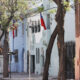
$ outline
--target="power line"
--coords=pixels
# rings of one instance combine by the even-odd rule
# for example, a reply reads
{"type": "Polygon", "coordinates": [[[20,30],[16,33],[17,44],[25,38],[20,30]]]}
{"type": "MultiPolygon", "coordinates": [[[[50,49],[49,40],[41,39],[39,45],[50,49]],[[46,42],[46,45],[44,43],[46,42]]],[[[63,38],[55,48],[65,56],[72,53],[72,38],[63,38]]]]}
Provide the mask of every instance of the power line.
{"type": "MultiPolygon", "coordinates": [[[[48,11],[52,9],[57,9],[57,7],[53,7],[42,11],[43,12],[48,11]]],[[[39,12],[31,16],[27,16],[27,18],[36,16],[37,15],[42,12],[39,12]]],[[[71,6],[70,4],[71,8],[75,8],[73,3],[71,6]]]]}

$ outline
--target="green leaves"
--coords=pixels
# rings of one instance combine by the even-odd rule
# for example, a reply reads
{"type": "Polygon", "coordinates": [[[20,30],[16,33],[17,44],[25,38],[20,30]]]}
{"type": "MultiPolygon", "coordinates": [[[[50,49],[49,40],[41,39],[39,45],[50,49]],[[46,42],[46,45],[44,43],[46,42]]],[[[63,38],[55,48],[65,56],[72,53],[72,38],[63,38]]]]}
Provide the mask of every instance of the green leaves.
{"type": "Polygon", "coordinates": [[[69,4],[69,2],[65,1],[62,3],[66,6],[70,5],[69,4]]]}
{"type": "Polygon", "coordinates": [[[76,2],[78,1],[80,4],[80,0],[75,0],[73,1],[76,2]]]}
{"type": "Polygon", "coordinates": [[[66,1],[63,2],[64,8],[66,11],[70,11],[71,9],[70,2],[66,1]]]}
{"type": "Polygon", "coordinates": [[[71,7],[65,7],[66,12],[67,11],[70,11],[71,9],[71,7]]]}
{"type": "Polygon", "coordinates": [[[57,10],[55,9],[51,9],[50,8],[49,13],[53,14],[54,12],[55,14],[57,10]]]}
{"type": "Polygon", "coordinates": [[[41,12],[44,10],[44,7],[38,7],[38,11],[41,12]]]}
{"type": "Polygon", "coordinates": [[[16,19],[14,20],[20,19],[20,14],[24,14],[24,16],[27,9],[27,0],[0,0],[0,23],[5,31],[6,30],[8,29],[6,28],[13,24],[11,23],[12,19],[16,19]],[[14,16],[11,18],[10,20],[10,16],[14,16]]]}

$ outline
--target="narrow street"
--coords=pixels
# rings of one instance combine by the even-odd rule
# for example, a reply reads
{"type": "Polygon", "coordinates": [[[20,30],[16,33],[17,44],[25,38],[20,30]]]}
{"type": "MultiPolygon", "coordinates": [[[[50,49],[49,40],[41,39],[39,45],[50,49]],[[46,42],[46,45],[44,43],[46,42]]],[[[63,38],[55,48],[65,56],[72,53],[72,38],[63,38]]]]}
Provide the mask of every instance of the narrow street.
{"type": "MultiPolygon", "coordinates": [[[[29,79],[29,75],[25,73],[11,73],[11,79],[9,75],[9,78],[2,78],[2,74],[0,74],[0,80],[38,80],[42,80],[42,75],[39,75],[31,74],[31,78],[29,79]]],[[[54,78],[50,76],[49,79],[50,80],[56,80],[58,79],[54,79],[54,78]]]]}

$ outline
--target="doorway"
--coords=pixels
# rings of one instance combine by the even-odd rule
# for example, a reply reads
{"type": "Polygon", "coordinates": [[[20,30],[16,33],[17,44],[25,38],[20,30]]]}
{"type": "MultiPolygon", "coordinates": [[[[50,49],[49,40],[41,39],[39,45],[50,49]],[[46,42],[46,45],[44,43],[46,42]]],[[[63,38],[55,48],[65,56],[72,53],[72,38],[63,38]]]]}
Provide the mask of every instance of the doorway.
{"type": "Polygon", "coordinates": [[[74,64],[75,52],[75,42],[69,42],[65,43],[65,48],[66,52],[65,50],[66,54],[65,66],[66,72],[66,78],[69,79],[74,79],[75,77],[75,71],[74,64]]]}
{"type": "MultiPolygon", "coordinates": [[[[30,71],[31,73],[35,73],[35,55],[31,55],[30,67],[30,71]]],[[[29,74],[29,52],[27,55],[27,71],[29,74]]]]}
{"type": "Polygon", "coordinates": [[[35,73],[35,55],[31,55],[31,73],[35,73]]]}

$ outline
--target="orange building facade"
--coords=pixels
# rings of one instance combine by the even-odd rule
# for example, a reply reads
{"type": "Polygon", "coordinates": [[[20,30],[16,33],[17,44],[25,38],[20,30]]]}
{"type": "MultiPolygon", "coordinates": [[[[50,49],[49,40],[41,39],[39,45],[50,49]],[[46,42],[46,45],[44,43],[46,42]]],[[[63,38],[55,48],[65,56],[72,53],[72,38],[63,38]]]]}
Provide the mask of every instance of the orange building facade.
{"type": "Polygon", "coordinates": [[[80,0],[76,0],[75,6],[76,4],[75,13],[76,21],[75,19],[76,25],[76,29],[75,27],[76,31],[76,49],[75,62],[75,80],[80,80],[80,2],[79,4],[80,0]]]}

